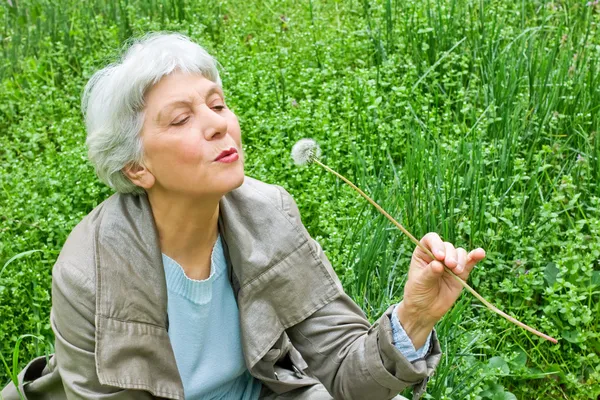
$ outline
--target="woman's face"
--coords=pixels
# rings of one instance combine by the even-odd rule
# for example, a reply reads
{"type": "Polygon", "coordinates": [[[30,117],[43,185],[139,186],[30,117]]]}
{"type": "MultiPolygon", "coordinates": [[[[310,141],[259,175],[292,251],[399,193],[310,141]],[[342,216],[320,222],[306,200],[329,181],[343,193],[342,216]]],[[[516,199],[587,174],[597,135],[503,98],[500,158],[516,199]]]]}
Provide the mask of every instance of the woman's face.
{"type": "Polygon", "coordinates": [[[243,184],[244,174],[240,127],[236,116],[225,104],[224,97],[221,87],[203,76],[175,72],[163,78],[147,92],[144,123],[141,134],[144,151],[144,167],[149,176],[144,188],[149,191],[156,190],[190,196],[221,196],[243,184]],[[237,153],[221,159],[217,159],[221,153],[234,149],[237,153]]]}

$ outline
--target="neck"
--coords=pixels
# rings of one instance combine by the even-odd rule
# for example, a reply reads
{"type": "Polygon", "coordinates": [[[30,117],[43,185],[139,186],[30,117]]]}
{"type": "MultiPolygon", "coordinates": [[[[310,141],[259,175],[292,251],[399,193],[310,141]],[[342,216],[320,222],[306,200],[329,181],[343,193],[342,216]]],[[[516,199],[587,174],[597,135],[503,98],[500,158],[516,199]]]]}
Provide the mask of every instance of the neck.
{"type": "Polygon", "coordinates": [[[188,277],[195,279],[205,279],[210,273],[210,258],[213,247],[218,237],[219,197],[205,198],[193,198],[148,191],[148,196],[158,233],[162,253],[177,261],[184,269],[188,277]]]}

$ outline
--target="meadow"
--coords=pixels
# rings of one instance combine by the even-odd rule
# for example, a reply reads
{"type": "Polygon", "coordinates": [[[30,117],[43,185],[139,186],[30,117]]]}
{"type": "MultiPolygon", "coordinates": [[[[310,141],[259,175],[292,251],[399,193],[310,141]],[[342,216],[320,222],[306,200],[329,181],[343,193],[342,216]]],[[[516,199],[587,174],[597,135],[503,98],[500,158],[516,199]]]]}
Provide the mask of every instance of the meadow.
{"type": "Polygon", "coordinates": [[[247,175],[285,187],[295,198],[309,233],[320,242],[347,290],[373,322],[391,304],[401,299],[413,244],[348,187],[318,167],[297,168],[288,153],[299,138],[312,137],[321,144],[324,161],[361,187],[418,237],[432,230],[459,246],[486,248],[488,258],[472,272],[469,283],[492,303],[527,324],[560,340],[556,345],[532,335],[490,312],[467,292],[437,326],[444,357],[428,387],[427,399],[597,399],[600,395],[600,8],[598,1],[480,0],[302,0],[298,1],[248,0],[86,0],[0,0],[0,163],[0,387],[33,356],[52,351],[53,335],[49,325],[51,270],[64,241],[78,221],[112,193],[97,180],[86,156],[84,127],[79,106],[82,89],[93,72],[115,60],[129,38],[157,30],[181,32],[196,40],[218,59],[227,102],[241,120],[247,175]]]}

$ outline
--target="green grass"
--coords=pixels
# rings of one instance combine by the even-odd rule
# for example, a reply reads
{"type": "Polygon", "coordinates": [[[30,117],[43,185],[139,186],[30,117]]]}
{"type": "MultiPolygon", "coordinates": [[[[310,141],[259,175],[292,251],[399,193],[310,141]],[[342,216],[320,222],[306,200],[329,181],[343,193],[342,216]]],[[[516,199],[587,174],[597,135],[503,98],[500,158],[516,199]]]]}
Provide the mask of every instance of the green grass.
{"type": "Polygon", "coordinates": [[[323,146],[324,161],[366,190],[417,237],[433,230],[460,246],[486,248],[489,258],[472,273],[471,286],[496,305],[531,326],[560,339],[556,346],[533,336],[493,314],[466,293],[437,326],[445,355],[426,395],[437,399],[596,399],[600,394],[600,126],[600,5],[587,6],[585,2],[428,0],[283,1],[149,0],[88,1],[22,0],[12,7],[5,1],[0,3],[0,109],[0,266],[22,252],[41,250],[14,260],[0,274],[0,349],[9,371],[0,368],[0,383],[9,381],[15,361],[19,369],[31,358],[48,350],[42,340],[20,340],[27,334],[53,339],[49,324],[51,268],[72,226],[111,193],[96,180],[84,149],[85,134],[79,108],[81,89],[94,71],[113,60],[128,38],[153,30],[177,31],[193,37],[219,59],[228,103],[240,118],[249,176],[285,186],[296,199],[309,232],[322,244],[348,291],[372,320],[401,297],[413,245],[350,189],[323,170],[295,168],[288,154],[292,144],[301,137],[313,137],[323,146]]]}

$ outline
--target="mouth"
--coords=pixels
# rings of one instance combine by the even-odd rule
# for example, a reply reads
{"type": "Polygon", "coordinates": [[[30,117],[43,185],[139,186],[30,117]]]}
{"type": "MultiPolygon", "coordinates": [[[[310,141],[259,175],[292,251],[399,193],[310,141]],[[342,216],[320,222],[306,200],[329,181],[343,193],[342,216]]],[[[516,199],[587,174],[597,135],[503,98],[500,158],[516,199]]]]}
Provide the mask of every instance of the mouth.
{"type": "Polygon", "coordinates": [[[215,159],[214,161],[231,162],[236,161],[238,158],[238,152],[236,148],[232,147],[230,149],[222,151],[215,159]]]}

